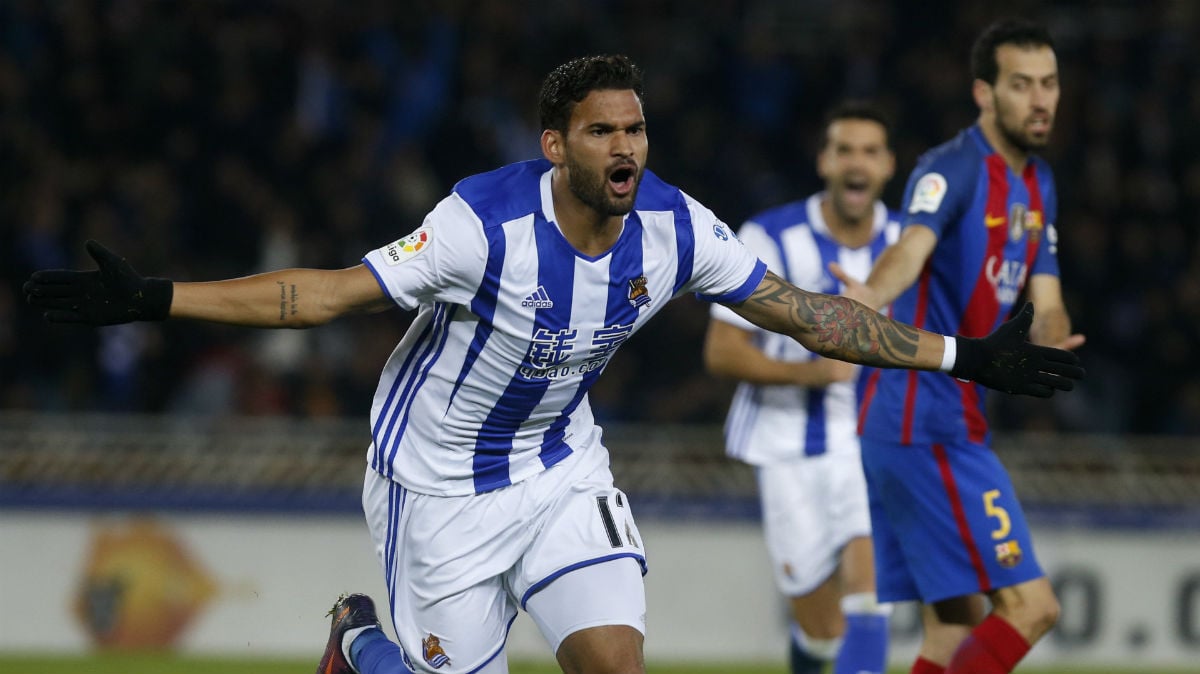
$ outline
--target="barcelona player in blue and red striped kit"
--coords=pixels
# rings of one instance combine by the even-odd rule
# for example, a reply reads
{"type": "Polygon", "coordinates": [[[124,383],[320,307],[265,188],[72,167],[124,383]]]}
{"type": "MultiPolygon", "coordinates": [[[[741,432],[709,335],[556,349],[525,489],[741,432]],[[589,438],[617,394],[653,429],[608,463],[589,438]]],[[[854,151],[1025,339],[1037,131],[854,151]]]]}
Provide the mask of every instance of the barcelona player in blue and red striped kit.
{"type": "MultiPolygon", "coordinates": [[[[1008,672],[1055,623],[1060,606],[1035,557],[1027,524],[1006,471],[990,447],[990,433],[985,413],[985,391],[977,385],[935,372],[876,370],[867,382],[861,413],[862,455],[870,496],[880,601],[921,600],[925,637],[913,673],[956,673],[988,674],[1008,672]],[[994,609],[985,619],[982,596],[989,597],[994,609]]],[[[1057,200],[1050,166],[1032,152],[1047,144],[1059,95],[1056,58],[1050,36],[1039,26],[1022,20],[995,23],[979,37],[972,51],[973,94],[980,111],[978,123],[920,157],[906,187],[904,229],[898,242],[883,253],[865,284],[848,283],[847,293],[876,308],[890,303],[893,317],[931,331],[982,337],[1007,319],[1017,299],[1024,296],[1037,307],[1029,338],[1037,343],[1075,349],[1084,338],[1070,334],[1070,320],[1063,304],[1057,259],[1057,200]]]]}

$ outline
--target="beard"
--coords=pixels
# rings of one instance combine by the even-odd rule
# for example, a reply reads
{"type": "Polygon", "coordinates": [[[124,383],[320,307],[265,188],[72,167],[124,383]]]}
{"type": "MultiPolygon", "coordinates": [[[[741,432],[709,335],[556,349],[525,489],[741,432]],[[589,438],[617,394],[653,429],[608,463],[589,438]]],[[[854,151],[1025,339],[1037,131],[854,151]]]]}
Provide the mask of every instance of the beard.
{"type": "Polygon", "coordinates": [[[1049,119],[1046,133],[1039,136],[1026,131],[1021,120],[1009,121],[1013,116],[998,99],[994,98],[997,128],[1007,141],[1022,151],[1028,153],[1045,148],[1048,144],[1053,125],[1053,117],[1049,119]]]}
{"type": "Polygon", "coordinates": [[[633,208],[643,171],[638,168],[633,188],[627,196],[616,199],[611,198],[607,190],[608,180],[603,173],[587,169],[568,155],[565,161],[568,171],[568,188],[579,200],[602,216],[622,216],[628,214],[633,208]]]}

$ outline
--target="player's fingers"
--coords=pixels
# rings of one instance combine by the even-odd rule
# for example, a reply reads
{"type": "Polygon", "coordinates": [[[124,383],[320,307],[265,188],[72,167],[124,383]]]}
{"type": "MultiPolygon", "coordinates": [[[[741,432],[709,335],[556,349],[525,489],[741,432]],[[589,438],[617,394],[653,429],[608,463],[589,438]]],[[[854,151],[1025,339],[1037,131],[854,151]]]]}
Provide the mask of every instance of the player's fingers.
{"type": "Polygon", "coordinates": [[[1042,398],[1049,398],[1053,396],[1055,392],[1055,389],[1049,386],[1043,384],[1029,383],[1021,390],[1021,393],[1035,397],[1042,398]]]}
{"type": "Polygon", "coordinates": [[[1062,363],[1073,364],[1078,364],[1080,361],[1079,355],[1071,351],[1065,350],[1055,347],[1051,347],[1037,346],[1039,353],[1044,360],[1062,363]]]}
{"type": "Polygon", "coordinates": [[[1034,312],[1032,302],[1026,302],[1018,313],[1013,316],[1013,318],[1006,322],[1002,327],[1007,333],[1019,335],[1022,340],[1028,335],[1032,323],[1034,312]]]}
{"type": "Polygon", "coordinates": [[[85,288],[80,284],[27,284],[24,288],[24,294],[29,298],[50,298],[73,297],[82,297],[87,294],[85,288]]]}
{"type": "Polygon", "coordinates": [[[1058,374],[1046,372],[1038,372],[1033,379],[1035,385],[1043,385],[1057,390],[1068,391],[1073,390],[1075,379],[1058,374]]]}
{"type": "Polygon", "coordinates": [[[1086,371],[1080,364],[1079,357],[1075,353],[1054,349],[1045,348],[1041,355],[1041,361],[1038,367],[1040,371],[1076,380],[1081,379],[1085,376],[1086,371]]]}
{"type": "Polygon", "coordinates": [[[1077,349],[1084,345],[1086,341],[1085,335],[1080,334],[1072,334],[1054,346],[1059,349],[1068,351],[1077,349]]]}
{"type": "Polygon", "coordinates": [[[101,269],[113,266],[119,264],[122,258],[113,253],[98,242],[94,240],[89,240],[85,242],[85,247],[90,256],[94,259],[101,269]]]}
{"type": "Polygon", "coordinates": [[[856,281],[848,275],[838,262],[831,262],[827,265],[831,274],[840,281],[849,285],[855,283],[856,281]]]}
{"type": "Polygon", "coordinates": [[[54,297],[32,296],[28,298],[28,303],[32,306],[47,309],[78,309],[83,303],[83,299],[78,297],[54,297]]]}
{"type": "Polygon", "coordinates": [[[95,272],[82,272],[71,270],[43,270],[32,273],[30,278],[26,283],[26,287],[33,285],[49,285],[72,284],[79,283],[90,274],[95,272]]]}

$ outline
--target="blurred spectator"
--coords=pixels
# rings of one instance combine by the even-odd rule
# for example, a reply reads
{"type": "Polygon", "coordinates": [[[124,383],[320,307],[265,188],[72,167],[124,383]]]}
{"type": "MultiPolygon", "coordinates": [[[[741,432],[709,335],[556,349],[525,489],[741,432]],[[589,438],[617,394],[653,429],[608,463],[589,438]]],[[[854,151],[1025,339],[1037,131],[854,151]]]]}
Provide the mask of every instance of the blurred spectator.
{"type": "MultiPolygon", "coordinates": [[[[975,115],[962,87],[967,39],[995,17],[974,4],[940,2],[909,15],[885,0],[607,3],[579,0],[552,3],[444,0],[392,3],[82,0],[50,3],[0,0],[0,404],[7,408],[365,416],[377,372],[409,317],[347,321],[319,333],[270,336],[203,325],[159,324],[96,331],[46,325],[21,304],[20,283],[37,267],[89,266],[81,241],[95,237],[142,264],[142,273],[194,280],[232,276],[287,264],[328,267],[354,265],[365,251],[406,235],[457,180],[473,172],[537,155],[536,86],[546,67],[586,52],[627,52],[645,67],[652,170],[706,201],[729,223],[819,184],[810,161],[822,110],[842,96],[873,97],[895,117],[899,171],[975,115]]],[[[1064,94],[1049,158],[1059,181],[1063,279],[1070,309],[1089,341],[1082,354],[1090,373],[1081,391],[1044,406],[998,396],[998,426],[1195,434],[1200,337],[1200,100],[1200,6],[1187,2],[1059,2],[1050,8],[1015,0],[1007,10],[1045,18],[1059,43],[1064,94]]],[[[672,308],[673,320],[631,341],[598,394],[597,411],[612,420],[719,421],[728,391],[699,367],[704,307],[687,299],[672,308]]],[[[903,186],[894,183],[886,197],[894,205],[903,186]]]]}

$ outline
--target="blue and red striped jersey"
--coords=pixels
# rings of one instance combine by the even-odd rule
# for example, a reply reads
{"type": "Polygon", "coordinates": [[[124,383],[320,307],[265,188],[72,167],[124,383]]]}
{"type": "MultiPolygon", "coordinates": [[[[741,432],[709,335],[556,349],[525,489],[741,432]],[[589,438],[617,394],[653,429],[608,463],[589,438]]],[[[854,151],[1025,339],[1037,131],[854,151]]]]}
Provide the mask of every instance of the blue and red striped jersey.
{"type": "MultiPolygon", "coordinates": [[[[923,155],[910,175],[904,198],[904,226],[924,225],[934,231],[939,241],[916,282],[892,303],[891,317],[933,332],[981,338],[1006,321],[1030,274],[1058,275],[1056,221],[1057,201],[1052,171],[1043,159],[1032,156],[1020,174],[1014,172],[990,145],[977,125],[923,155]]],[[[859,427],[864,436],[905,444],[967,440],[983,443],[990,434],[984,410],[985,389],[977,384],[959,381],[941,372],[877,370],[867,383],[859,427]]]]}

